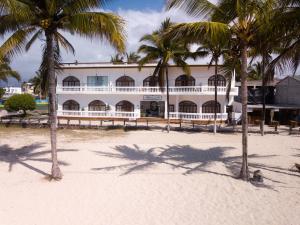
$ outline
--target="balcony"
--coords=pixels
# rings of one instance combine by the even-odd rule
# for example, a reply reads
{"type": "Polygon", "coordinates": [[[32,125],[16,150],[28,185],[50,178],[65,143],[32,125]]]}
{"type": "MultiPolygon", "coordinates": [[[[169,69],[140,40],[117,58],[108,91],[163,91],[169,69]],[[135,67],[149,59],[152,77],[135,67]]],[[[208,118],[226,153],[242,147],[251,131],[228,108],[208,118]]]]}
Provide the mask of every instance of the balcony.
{"type": "MultiPolygon", "coordinates": [[[[57,111],[57,115],[63,117],[73,117],[94,118],[117,118],[132,119],[136,119],[140,118],[140,113],[138,112],[132,112],[110,111],[74,111],[60,110],[62,111],[57,111]]],[[[174,112],[170,112],[170,119],[194,120],[201,120],[205,121],[214,120],[214,114],[212,113],[186,113],[174,112]]],[[[218,113],[217,116],[217,120],[222,121],[228,120],[227,119],[227,113],[218,113]]]]}
{"type": "MultiPolygon", "coordinates": [[[[154,87],[118,87],[98,86],[100,87],[92,86],[67,86],[57,85],[57,94],[120,94],[125,95],[123,94],[129,95],[133,94],[152,95],[166,95],[166,88],[154,87]]],[[[215,86],[177,86],[175,87],[169,87],[169,91],[170,95],[183,95],[181,94],[190,95],[210,95],[214,94],[215,90],[215,86]]],[[[227,87],[223,87],[219,86],[217,89],[218,95],[226,95],[227,87]]],[[[238,87],[232,87],[230,93],[232,95],[238,95],[238,87]]]]}
{"type": "MultiPolygon", "coordinates": [[[[170,119],[174,119],[191,120],[204,120],[202,121],[214,120],[214,113],[188,113],[174,112],[170,112],[170,119]]],[[[223,121],[227,120],[228,116],[228,114],[226,113],[217,113],[217,120],[222,121],[223,121]]]]}

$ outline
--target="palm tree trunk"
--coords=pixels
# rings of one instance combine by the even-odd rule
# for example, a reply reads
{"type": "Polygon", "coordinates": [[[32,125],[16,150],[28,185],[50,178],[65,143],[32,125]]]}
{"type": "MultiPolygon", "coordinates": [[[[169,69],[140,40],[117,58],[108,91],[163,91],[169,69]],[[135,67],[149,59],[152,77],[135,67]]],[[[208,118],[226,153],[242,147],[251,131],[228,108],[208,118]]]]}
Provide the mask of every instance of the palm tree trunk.
{"type": "Polygon", "coordinates": [[[263,105],[262,109],[262,113],[261,130],[261,135],[264,136],[264,129],[265,121],[266,109],[265,92],[265,84],[266,86],[265,81],[265,54],[263,54],[262,59],[262,99],[263,97],[262,101],[263,105]]]}
{"type": "Polygon", "coordinates": [[[169,105],[169,78],[168,67],[167,65],[165,69],[166,75],[166,84],[167,88],[166,86],[167,92],[167,110],[166,108],[167,112],[167,131],[169,134],[170,130],[170,120],[169,105]]]}
{"type": "Polygon", "coordinates": [[[217,85],[218,81],[217,83],[218,67],[218,59],[219,58],[215,57],[215,77],[214,81],[215,93],[215,103],[214,118],[214,134],[218,133],[217,132],[217,110],[218,106],[217,97],[217,85]]]}
{"type": "Polygon", "coordinates": [[[250,180],[249,179],[248,158],[248,128],[247,107],[248,96],[247,81],[247,44],[243,42],[242,53],[242,57],[241,62],[242,60],[241,71],[241,86],[242,106],[242,165],[240,173],[240,178],[246,181],[250,180]]]}
{"type": "Polygon", "coordinates": [[[46,31],[46,47],[47,59],[47,63],[48,69],[47,69],[49,81],[49,108],[50,130],[51,146],[52,166],[51,177],[54,179],[60,179],[62,178],[62,174],[58,164],[57,153],[57,125],[56,104],[56,86],[54,55],[54,36],[52,31],[46,31]]]}

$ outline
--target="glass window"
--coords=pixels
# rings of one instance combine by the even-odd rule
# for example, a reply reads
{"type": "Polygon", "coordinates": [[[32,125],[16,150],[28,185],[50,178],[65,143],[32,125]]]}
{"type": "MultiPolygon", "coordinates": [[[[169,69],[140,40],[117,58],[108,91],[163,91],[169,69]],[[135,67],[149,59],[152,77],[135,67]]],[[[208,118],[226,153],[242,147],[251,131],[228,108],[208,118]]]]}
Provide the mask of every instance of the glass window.
{"type": "Polygon", "coordinates": [[[116,104],[116,111],[131,112],[135,111],[134,110],[134,106],[131,102],[127,101],[122,101],[116,104]]]}
{"type": "Polygon", "coordinates": [[[123,76],[119,78],[116,81],[116,86],[119,87],[131,87],[135,86],[135,82],[134,79],[130,78],[132,77],[127,76],[123,76]]]}
{"type": "Polygon", "coordinates": [[[106,111],[106,104],[103,102],[99,100],[94,100],[96,101],[93,101],[88,105],[89,111],[106,111]]]}
{"type": "MultiPolygon", "coordinates": [[[[225,80],[224,76],[220,75],[217,75],[217,82],[217,86],[226,86],[226,78],[225,80]]],[[[208,80],[208,85],[211,86],[215,86],[215,76],[216,78],[215,74],[214,76],[211,76],[208,80]]]]}
{"type": "Polygon", "coordinates": [[[87,85],[90,86],[108,86],[108,76],[88,76],[87,79],[87,85]]]}
{"type": "Polygon", "coordinates": [[[186,75],[182,75],[178,77],[177,77],[175,81],[175,86],[195,86],[195,78],[194,78],[191,76],[186,75]]]}
{"type": "Polygon", "coordinates": [[[71,100],[69,100],[63,103],[63,110],[78,111],[79,111],[80,106],[79,103],[75,102],[77,101],[71,100]]]}
{"type": "Polygon", "coordinates": [[[63,86],[71,86],[69,87],[76,86],[80,86],[80,82],[78,78],[77,80],[77,78],[73,76],[70,76],[66,78],[63,80],[63,86]]]}
{"type": "Polygon", "coordinates": [[[202,106],[202,113],[215,113],[215,108],[217,109],[217,113],[221,113],[221,108],[219,103],[217,101],[217,104],[215,104],[215,101],[209,101],[205,103],[202,106]]]}
{"type": "Polygon", "coordinates": [[[184,102],[180,102],[179,105],[179,112],[188,113],[197,113],[197,106],[194,102],[188,101],[182,101],[184,102]]]}

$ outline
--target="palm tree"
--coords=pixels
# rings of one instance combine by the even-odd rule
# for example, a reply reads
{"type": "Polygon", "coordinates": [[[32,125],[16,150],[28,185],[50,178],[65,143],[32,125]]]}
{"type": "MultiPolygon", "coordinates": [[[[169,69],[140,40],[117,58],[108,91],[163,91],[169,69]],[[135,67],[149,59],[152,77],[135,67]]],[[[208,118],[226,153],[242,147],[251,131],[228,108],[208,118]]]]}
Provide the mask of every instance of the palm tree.
{"type": "MultiPolygon", "coordinates": [[[[215,89],[214,98],[215,102],[214,123],[214,134],[216,134],[217,130],[217,114],[218,102],[217,95],[218,97],[217,89],[218,81],[219,61],[222,56],[226,53],[228,52],[229,40],[228,42],[229,38],[223,37],[219,40],[211,39],[210,35],[205,35],[199,43],[201,45],[197,50],[195,53],[192,53],[194,60],[198,57],[207,57],[209,54],[211,58],[209,65],[210,66],[214,64],[214,85],[215,89]]],[[[196,41],[193,41],[193,38],[189,38],[188,36],[184,36],[187,42],[197,43],[196,41]]]]}
{"type": "Polygon", "coordinates": [[[184,37],[185,35],[192,36],[196,39],[202,40],[203,34],[209,35],[215,39],[225,33],[230,33],[232,38],[236,39],[240,51],[241,69],[241,84],[242,106],[242,145],[243,149],[242,158],[242,166],[240,174],[240,178],[249,181],[248,156],[248,130],[247,107],[247,71],[248,63],[247,56],[251,41],[253,36],[258,29],[257,17],[261,12],[260,0],[244,0],[240,1],[232,0],[220,0],[216,5],[207,0],[169,0],[167,6],[168,9],[176,7],[179,7],[183,9],[188,13],[195,16],[199,16],[204,14],[210,16],[210,21],[206,22],[197,22],[180,24],[174,27],[176,34],[184,37]]]}
{"type": "Polygon", "coordinates": [[[189,50],[187,46],[184,42],[180,42],[173,41],[165,37],[166,32],[170,29],[173,24],[168,17],[161,25],[160,29],[144,36],[141,38],[141,42],[146,42],[150,44],[148,45],[144,44],[140,46],[138,52],[146,55],[139,61],[140,69],[144,64],[152,62],[156,60],[158,61],[155,69],[153,75],[154,76],[158,77],[160,87],[164,87],[164,81],[166,81],[167,101],[167,121],[168,119],[167,129],[168,133],[170,130],[170,126],[169,103],[169,69],[168,71],[169,64],[172,60],[177,66],[180,66],[186,74],[190,75],[190,69],[188,65],[185,61],[185,58],[189,55],[189,50]]]}
{"type": "Polygon", "coordinates": [[[123,64],[124,62],[124,58],[121,54],[117,54],[113,56],[111,56],[111,58],[110,62],[114,64],[123,64]]]}
{"type": "Polygon", "coordinates": [[[55,67],[59,67],[60,58],[60,48],[62,47],[74,53],[74,48],[70,43],[59,31],[68,32],[79,35],[84,37],[106,39],[118,50],[123,52],[125,48],[124,43],[124,34],[123,29],[124,21],[118,16],[111,13],[101,12],[93,10],[104,5],[104,0],[13,0],[0,2],[0,35],[11,34],[0,48],[0,55],[6,55],[10,57],[22,51],[23,49],[28,50],[36,40],[45,37],[42,61],[40,68],[41,73],[44,75],[43,82],[49,82],[49,103],[50,113],[49,111],[52,160],[52,166],[51,177],[55,179],[62,179],[62,174],[58,164],[56,144],[57,146],[56,132],[57,126],[56,103],[56,88],[55,67]]]}
{"type": "Polygon", "coordinates": [[[0,61],[0,81],[4,81],[7,82],[9,77],[15,78],[18,81],[22,80],[21,79],[20,74],[16,71],[11,68],[9,64],[10,64],[10,62],[8,58],[6,57],[0,61]]]}
{"type": "Polygon", "coordinates": [[[130,53],[126,53],[127,63],[130,64],[134,63],[138,63],[139,59],[140,61],[141,56],[140,56],[135,52],[128,52],[130,53]]]}
{"type": "Polygon", "coordinates": [[[45,83],[45,84],[48,82],[43,82],[43,76],[44,77],[40,71],[37,71],[35,76],[28,81],[33,84],[33,90],[34,94],[39,95],[40,99],[47,95],[48,93],[48,89],[47,91],[48,85],[44,86],[46,87],[42,87],[42,84],[45,83]]]}

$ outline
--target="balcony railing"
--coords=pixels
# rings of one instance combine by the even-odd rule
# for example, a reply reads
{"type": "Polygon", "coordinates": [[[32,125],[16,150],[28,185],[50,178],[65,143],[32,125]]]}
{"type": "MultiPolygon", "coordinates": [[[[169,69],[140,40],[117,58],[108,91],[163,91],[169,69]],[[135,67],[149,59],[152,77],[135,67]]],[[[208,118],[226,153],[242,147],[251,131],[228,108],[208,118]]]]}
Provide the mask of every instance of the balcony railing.
{"type": "MultiPolygon", "coordinates": [[[[58,116],[71,117],[84,117],[89,118],[87,117],[93,118],[97,117],[102,118],[122,118],[135,119],[140,118],[140,113],[138,112],[132,112],[110,111],[75,111],[61,110],[56,112],[58,116]]],[[[212,113],[188,113],[174,112],[170,112],[170,119],[194,120],[214,120],[214,114],[212,113]]],[[[218,113],[217,116],[217,120],[221,120],[223,121],[227,120],[227,113],[218,113]]]]}
{"type": "MultiPolygon", "coordinates": [[[[188,113],[174,112],[170,112],[170,119],[175,119],[192,120],[214,120],[214,113],[188,113]]],[[[227,120],[228,113],[217,113],[217,120],[221,120],[223,121],[227,120]]]]}
{"type": "MultiPolygon", "coordinates": [[[[161,87],[123,87],[93,86],[65,86],[57,85],[57,94],[76,94],[80,93],[85,94],[149,94],[166,95],[166,87],[159,88],[161,87]]],[[[213,94],[215,90],[214,86],[183,86],[179,87],[169,87],[169,91],[170,95],[188,94],[193,95],[198,95],[213,94]]],[[[219,86],[217,89],[219,95],[225,95],[228,87],[223,87],[219,86]]],[[[232,87],[230,92],[233,96],[238,94],[238,87],[232,87]]]]}
{"type": "Polygon", "coordinates": [[[139,117],[139,113],[137,112],[132,112],[114,111],[78,111],[60,110],[62,111],[57,111],[57,115],[59,116],[76,117],[89,117],[94,118],[92,117],[111,118],[137,118],[139,117]]]}

